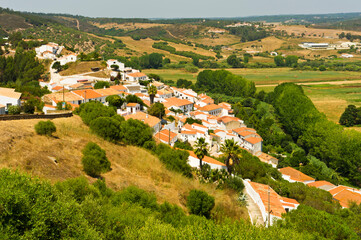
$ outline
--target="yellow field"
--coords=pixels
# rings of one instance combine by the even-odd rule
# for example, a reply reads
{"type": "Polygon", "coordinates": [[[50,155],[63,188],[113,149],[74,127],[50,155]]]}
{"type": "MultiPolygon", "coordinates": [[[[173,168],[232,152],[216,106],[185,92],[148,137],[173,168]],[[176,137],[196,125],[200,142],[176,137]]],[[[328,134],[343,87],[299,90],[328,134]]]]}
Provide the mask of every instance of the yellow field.
{"type": "MultiPolygon", "coordinates": [[[[245,208],[239,206],[235,192],[217,190],[211,185],[201,184],[198,180],[188,179],[177,173],[167,170],[157,157],[145,150],[138,147],[117,145],[103,140],[90,133],[89,129],[82,122],[78,115],[71,118],[57,119],[53,120],[57,128],[56,137],[46,137],[35,134],[34,126],[39,120],[22,120],[1,122],[0,127],[0,151],[0,166],[27,172],[35,176],[55,182],[85,175],[82,170],[81,160],[82,156],[81,151],[89,141],[93,141],[106,151],[107,156],[111,163],[111,171],[103,175],[108,186],[116,190],[132,185],[137,186],[156,195],[159,202],[167,201],[178,205],[185,209],[186,197],[191,189],[201,189],[216,197],[216,209],[222,209],[222,213],[235,219],[249,219],[245,208]],[[57,159],[56,163],[51,159],[57,159]]],[[[97,179],[87,177],[91,183],[97,179]]]]}
{"type": "Polygon", "coordinates": [[[216,37],[214,38],[209,37],[199,38],[190,38],[189,40],[196,43],[212,46],[223,45],[228,45],[238,43],[240,42],[240,38],[236,36],[225,33],[223,34],[216,34],[216,37]]]}
{"type": "Polygon", "coordinates": [[[333,38],[338,39],[338,34],[342,32],[349,33],[356,35],[361,35],[361,32],[353,31],[347,31],[335,29],[318,29],[306,27],[302,25],[295,25],[291,26],[285,25],[278,25],[274,28],[275,30],[286,31],[290,36],[293,32],[296,36],[300,36],[303,33],[305,33],[305,37],[316,38],[328,37],[323,41],[327,41],[327,39],[333,38]]]}
{"type": "Polygon", "coordinates": [[[263,52],[268,51],[270,52],[275,50],[281,47],[284,42],[285,44],[285,41],[272,36],[261,40],[260,42],[258,41],[254,41],[243,43],[241,43],[231,46],[232,49],[236,49],[251,50],[259,51],[263,52]],[[251,46],[253,45],[254,47],[251,46]]]}
{"type": "Polygon", "coordinates": [[[117,23],[109,23],[103,24],[95,22],[88,22],[91,24],[97,27],[106,29],[110,29],[112,28],[117,29],[121,29],[126,31],[130,31],[140,29],[145,29],[149,28],[162,26],[162,27],[170,25],[168,24],[147,23],[125,23],[121,24],[117,23]]]}
{"type": "MultiPolygon", "coordinates": [[[[166,51],[158,49],[152,48],[152,46],[155,41],[149,38],[145,39],[138,40],[134,40],[130,37],[116,37],[122,40],[131,51],[132,49],[133,56],[140,56],[145,53],[149,54],[154,52],[164,54],[165,56],[166,57],[172,59],[170,60],[174,62],[185,61],[190,61],[190,58],[187,58],[182,56],[174,55],[166,51]]],[[[126,50],[120,50],[120,52],[126,52],[126,50]]]]}

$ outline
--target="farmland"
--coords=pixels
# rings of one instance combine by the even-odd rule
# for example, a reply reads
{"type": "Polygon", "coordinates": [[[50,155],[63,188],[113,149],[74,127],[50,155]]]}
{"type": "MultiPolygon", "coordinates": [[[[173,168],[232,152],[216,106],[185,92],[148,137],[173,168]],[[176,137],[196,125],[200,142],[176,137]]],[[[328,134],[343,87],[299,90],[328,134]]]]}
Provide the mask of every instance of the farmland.
{"type": "MultiPolygon", "coordinates": [[[[273,87],[283,82],[293,82],[297,83],[316,82],[331,81],[352,80],[356,80],[361,79],[360,73],[354,72],[347,72],[327,71],[323,72],[317,71],[295,71],[288,68],[278,68],[276,69],[270,68],[266,69],[225,69],[237,75],[241,75],[247,79],[255,82],[257,87],[259,84],[262,88],[269,87],[266,85],[271,85],[273,87]]],[[[158,74],[166,80],[171,80],[175,81],[180,78],[184,78],[190,80],[194,82],[196,81],[197,73],[189,73],[183,70],[179,69],[159,69],[155,70],[144,70],[143,72],[147,74],[151,73],[158,74]]],[[[202,71],[203,69],[199,70],[202,71]]]]}

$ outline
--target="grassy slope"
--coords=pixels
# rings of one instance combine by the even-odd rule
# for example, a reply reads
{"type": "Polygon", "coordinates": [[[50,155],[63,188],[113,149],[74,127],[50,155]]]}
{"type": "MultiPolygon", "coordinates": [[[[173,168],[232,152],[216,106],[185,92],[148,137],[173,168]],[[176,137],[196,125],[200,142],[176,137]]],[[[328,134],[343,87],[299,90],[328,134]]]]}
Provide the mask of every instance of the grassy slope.
{"type": "MultiPolygon", "coordinates": [[[[234,192],[216,190],[213,186],[201,184],[196,180],[188,179],[175,172],[168,171],[157,158],[145,150],[131,146],[120,146],[105,141],[91,134],[78,116],[65,119],[57,119],[53,121],[57,126],[56,138],[51,138],[35,135],[34,126],[39,120],[22,120],[1,122],[0,127],[0,153],[0,167],[7,167],[30,173],[43,179],[48,179],[52,182],[60,181],[84,175],[81,164],[82,150],[89,141],[94,141],[106,150],[108,159],[112,162],[112,170],[104,175],[107,185],[114,189],[120,189],[127,186],[134,185],[156,194],[157,198],[160,202],[168,201],[185,208],[186,197],[191,189],[195,188],[205,190],[216,198],[216,209],[229,216],[236,218],[248,218],[247,211],[239,206],[234,192]],[[58,164],[54,163],[49,157],[57,158],[58,164]]],[[[95,180],[88,177],[89,181],[95,180]]]]}

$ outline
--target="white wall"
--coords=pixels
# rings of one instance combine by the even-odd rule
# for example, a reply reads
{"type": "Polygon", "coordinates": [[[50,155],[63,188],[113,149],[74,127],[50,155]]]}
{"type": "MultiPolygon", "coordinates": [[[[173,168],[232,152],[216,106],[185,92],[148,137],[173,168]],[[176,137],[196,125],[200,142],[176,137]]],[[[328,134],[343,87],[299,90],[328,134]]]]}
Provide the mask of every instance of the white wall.
{"type": "Polygon", "coordinates": [[[8,110],[8,105],[10,106],[15,105],[20,106],[21,104],[20,99],[16,99],[4,96],[0,96],[0,104],[6,106],[5,109],[8,110]]]}

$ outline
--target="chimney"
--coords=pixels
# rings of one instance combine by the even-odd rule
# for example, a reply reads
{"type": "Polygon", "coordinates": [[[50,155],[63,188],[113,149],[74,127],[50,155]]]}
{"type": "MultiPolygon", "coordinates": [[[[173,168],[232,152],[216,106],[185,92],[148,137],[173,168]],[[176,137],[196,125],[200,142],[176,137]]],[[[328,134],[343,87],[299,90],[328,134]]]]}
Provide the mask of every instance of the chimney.
{"type": "Polygon", "coordinates": [[[146,114],[146,118],[148,118],[148,114],[146,114]]]}

